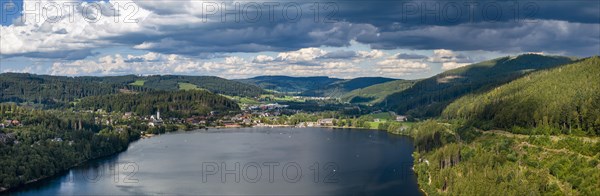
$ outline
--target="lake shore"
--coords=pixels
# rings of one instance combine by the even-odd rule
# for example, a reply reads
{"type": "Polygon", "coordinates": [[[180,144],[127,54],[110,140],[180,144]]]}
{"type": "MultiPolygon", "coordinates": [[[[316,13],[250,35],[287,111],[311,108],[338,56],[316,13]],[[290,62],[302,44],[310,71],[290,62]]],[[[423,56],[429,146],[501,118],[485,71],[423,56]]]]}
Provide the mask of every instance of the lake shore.
{"type": "MultiPolygon", "coordinates": [[[[0,193],[2,194],[9,193],[23,189],[33,184],[37,183],[62,175],[66,172],[76,167],[83,165],[92,161],[108,157],[117,155],[128,150],[127,149],[107,155],[99,157],[97,157],[82,161],[65,169],[60,171],[53,175],[41,177],[28,181],[21,185],[14,187],[8,188],[0,187],[0,193]]],[[[208,129],[238,129],[261,128],[296,128],[300,129],[309,128],[316,128],[339,129],[345,129],[362,130],[379,131],[375,129],[368,129],[356,127],[349,127],[329,126],[307,127],[301,127],[293,125],[259,125],[261,126],[238,127],[230,127],[220,126],[200,128],[189,130],[180,130],[172,132],[167,133],[190,132],[208,129]]],[[[128,145],[128,147],[133,143],[138,141],[142,139],[148,139],[159,136],[164,134],[153,134],[145,133],[137,140],[131,141],[128,145]]],[[[394,135],[399,135],[394,133],[387,132],[394,135]]]]}
{"type": "MultiPolygon", "coordinates": [[[[418,188],[413,176],[399,179],[395,174],[382,170],[380,164],[395,168],[402,167],[409,170],[410,166],[403,164],[411,160],[409,149],[413,147],[409,138],[393,136],[387,133],[362,130],[318,128],[305,128],[301,129],[283,128],[254,128],[246,129],[212,129],[208,131],[202,129],[189,132],[182,131],[172,132],[168,134],[154,135],[162,137],[145,140],[140,140],[131,144],[127,151],[118,155],[91,165],[76,168],[66,173],[61,173],[59,177],[25,186],[27,188],[15,190],[14,194],[39,194],[82,193],[103,194],[102,189],[112,187],[104,193],[109,194],[119,194],[123,192],[113,182],[114,176],[106,176],[93,184],[80,176],[93,171],[103,171],[106,175],[111,165],[125,160],[138,163],[141,169],[138,177],[143,183],[135,186],[147,187],[139,191],[150,192],[180,193],[180,190],[202,190],[197,187],[191,187],[185,184],[153,188],[146,186],[160,179],[155,178],[158,171],[163,176],[173,174],[167,178],[175,182],[182,180],[191,180],[191,172],[201,172],[200,168],[195,164],[204,161],[212,161],[229,163],[240,162],[272,162],[287,163],[291,161],[298,162],[307,175],[315,175],[312,170],[307,169],[316,162],[322,164],[332,162],[338,164],[346,171],[350,172],[339,173],[340,185],[324,183],[325,176],[321,175],[319,183],[315,184],[312,177],[307,177],[299,183],[315,188],[304,190],[280,177],[276,178],[276,183],[284,187],[288,186],[293,189],[285,189],[267,184],[246,187],[237,183],[218,185],[240,191],[249,190],[245,193],[263,193],[272,189],[286,193],[302,192],[309,193],[321,192],[326,187],[337,187],[338,191],[347,192],[359,184],[368,182],[365,174],[374,175],[385,175],[381,183],[385,183],[396,180],[405,180],[411,183],[402,186],[385,188],[386,193],[395,193],[410,189],[413,195],[423,195],[415,192],[418,188]],[[235,146],[223,151],[204,152],[195,149],[206,149],[214,145],[235,146]],[[165,167],[160,165],[168,162],[145,162],[154,159],[169,160],[180,157],[179,161],[167,163],[174,167],[165,167]],[[62,189],[67,182],[73,188],[66,192],[62,189]],[[391,161],[372,162],[377,158],[384,158],[391,161]],[[256,147],[251,154],[247,153],[248,146],[256,147]],[[356,177],[348,176],[354,172],[364,172],[356,177]],[[281,153],[284,148],[288,152],[303,152],[298,154],[292,153],[281,153]],[[186,171],[186,176],[171,171],[186,171]],[[294,133],[293,137],[287,138],[290,131],[294,133]],[[339,153],[350,149],[353,153],[339,153]],[[371,145],[377,143],[382,142],[387,145],[371,145]],[[393,157],[403,157],[402,161],[393,157]],[[375,171],[368,172],[364,169],[371,169],[375,171]],[[399,148],[390,148],[390,144],[399,148]],[[364,164],[355,164],[359,160],[364,164]],[[224,158],[223,153],[230,155],[224,158]],[[383,153],[389,155],[382,157],[383,153]],[[185,169],[188,165],[193,167],[185,169]],[[189,155],[184,158],[183,154],[189,155]]],[[[210,184],[198,183],[192,183],[201,186],[213,186],[210,184]]],[[[324,168],[323,172],[330,170],[324,168]]],[[[274,172],[279,172],[280,167],[274,172]]]]}
{"type": "MultiPolygon", "coordinates": [[[[108,157],[116,155],[123,152],[127,150],[128,149],[124,149],[124,150],[107,155],[93,158],[85,160],[71,166],[66,169],[60,171],[53,175],[45,176],[30,180],[21,185],[14,187],[7,188],[3,187],[0,187],[0,194],[9,193],[21,189],[25,188],[30,185],[33,184],[55,177],[59,176],[68,171],[74,168],[88,163],[91,161],[97,160],[108,157]]],[[[130,142],[130,144],[136,141],[138,140],[130,142]]]]}

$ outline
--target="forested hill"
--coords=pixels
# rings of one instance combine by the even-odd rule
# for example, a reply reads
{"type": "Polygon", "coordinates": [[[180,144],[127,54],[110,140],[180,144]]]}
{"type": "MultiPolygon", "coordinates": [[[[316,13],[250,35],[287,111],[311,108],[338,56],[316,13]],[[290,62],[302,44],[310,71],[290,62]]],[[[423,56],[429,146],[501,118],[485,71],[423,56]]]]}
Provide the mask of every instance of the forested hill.
{"type": "Polygon", "coordinates": [[[338,81],[328,85],[317,87],[319,88],[310,89],[301,93],[301,95],[305,96],[328,97],[341,97],[345,94],[353,90],[368,87],[374,85],[392,81],[396,80],[391,78],[377,77],[360,77],[358,78],[338,81]]]}
{"type": "Polygon", "coordinates": [[[64,104],[83,97],[101,95],[117,93],[121,90],[147,91],[147,89],[140,87],[135,87],[117,83],[118,80],[106,80],[114,82],[101,82],[89,77],[83,77],[77,78],[58,76],[52,76],[28,74],[14,73],[2,73],[0,76],[0,102],[31,102],[49,105],[64,104]]]}
{"type": "Polygon", "coordinates": [[[182,84],[185,84],[208,90],[214,93],[236,96],[256,97],[266,92],[262,89],[252,84],[249,84],[233,80],[228,80],[223,78],[212,76],[188,76],[166,75],[161,76],[155,76],[137,77],[133,84],[153,89],[170,91],[182,89],[182,84]]]}
{"type": "Polygon", "coordinates": [[[438,116],[446,106],[456,99],[464,95],[474,92],[482,92],[511,81],[520,77],[529,72],[536,70],[551,68],[564,64],[572,62],[572,58],[556,56],[547,56],[532,54],[526,54],[514,57],[504,57],[478,63],[445,72],[418,82],[411,87],[403,91],[390,95],[379,105],[384,108],[387,108],[400,114],[407,114],[413,117],[429,117],[438,116]]]}
{"type": "Polygon", "coordinates": [[[99,96],[87,97],[81,100],[77,105],[78,108],[84,110],[93,110],[102,109],[108,112],[133,112],[138,115],[149,115],[154,114],[159,110],[164,117],[188,117],[194,115],[206,115],[212,111],[226,112],[233,111],[237,111],[240,109],[237,103],[224,97],[207,91],[197,90],[187,90],[174,92],[164,91],[156,91],[136,94],[128,93],[99,96]]]}
{"type": "Polygon", "coordinates": [[[184,86],[208,90],[214,93],[236,96],[240,96],[255,97],[266,92],[262,89],[252,84],[248,84],[241,82],[226,79],[214,76],[193,76],[171,75],[136,76],[134,75],[125,75],[123,76],[113,76],[93,77],[89,76],[77,77],[75,79],[88,82],[94,82],[138,86],[150,89],[168,91],[174,91],[184,89],[184,86]]]}
{"type": "Polygon", "coordinates": [[[318,76],[312,77],[301,77],[279,76],[259,76],[253,78],[237,80],[238,81],[256,85],[262,88],[286,93],[298,93],[303,96],[332,97],[340,97],[349,92],[356,89],[363,88],[377,84],[383,83],[396,80],[396,79],[380,77],[362,77],[351,79],[342,79],[318,76]]]}
{"type": "Polygon", "coordinates": [[[341,98],[343,101],[352,103],[357,104],[375,104],[380,103],[388,96],[395,93],[400,92],[406,89],[411,87],[417,80],[395,80],[362,88],[356,89],[343,95],[341,98]]]}
{"type": "Polygon", "coordinates": [[[265,92],[260,88],[252,85],[216,77],[208,76],[137,76],[133,75],[117,76],[93,77],[89,76],[77,77],[55,76],[28,74],[22,73],[2,73],[0,76],[0,102],[30,102],[56,106],[57,105],[63,105],[84,97],[111,94],[134,91],[137,92],[146,92],[154,90],[160,90],[175,91],[180,89],[182,85],[191,86],[208,90],[212,92],[229,95],[250,96],[257,96],[265,92]]]}
{"type": "Polygon", "coordinates": [[[443,116],[447,118],[463,119],[475,125],[486,129],[499,128],[527,134],[583,134],[600,136],[600,57],[597,56],[581,60],[575,63],[548,70],[536,72],[496,88],[488,92],[463,97],[448,106],[443,112],[443,116]],[[520,129],[520,127],[529,129],[520,129]]]}
{"type": "Polygon", "coordinates": [[[325,76],[305,77],[276,76],[259,76],[253,78],[236,80],[238,81],[250,84],[253,84],[265,89],[270,90],[281,92],[293,92],[297,93],[302,92],[309,90],[318,89],[342,80],[342,79],[326,77],[325,76]]]}

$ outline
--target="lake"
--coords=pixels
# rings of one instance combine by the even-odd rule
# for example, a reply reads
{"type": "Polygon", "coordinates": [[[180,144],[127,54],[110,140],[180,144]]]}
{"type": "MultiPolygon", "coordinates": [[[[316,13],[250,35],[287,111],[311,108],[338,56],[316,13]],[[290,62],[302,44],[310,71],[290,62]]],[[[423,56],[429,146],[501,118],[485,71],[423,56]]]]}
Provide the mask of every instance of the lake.
{"type": "Polygon", "coordinates": [[[112,157],[91,161],[84,165],[72,169],[62,175],[29,185],[10,194],[19,195],[125,195],[156,194],[181,195],[346,195],[390,195],[420,195],[415,175],[411,169],[413,161],[413,144],[410,138],[389,134],[383,131],[347,129],[305,128],[245,128],[243,129],[214,129],[172,133],[140,140],[131,144],[128,150],[112,157]]]}

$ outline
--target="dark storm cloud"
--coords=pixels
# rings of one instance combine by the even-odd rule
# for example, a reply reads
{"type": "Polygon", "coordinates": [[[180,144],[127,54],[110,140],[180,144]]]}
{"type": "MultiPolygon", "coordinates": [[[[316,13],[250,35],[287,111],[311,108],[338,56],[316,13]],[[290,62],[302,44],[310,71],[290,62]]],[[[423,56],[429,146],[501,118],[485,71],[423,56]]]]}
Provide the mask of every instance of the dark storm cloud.
{"type": "Polygon", "coordinates": [[[490,22],[513,22],[517,21],[534,19],[543,20],[559,20],[577,23],[599,23],[599,16],[600,4],[596,1],[572,1],[564,0],[522,1],[504,1],[490,0],[468,1],[437,0],[419,1],[352,1],[336,1],[340,11],[339,16],[345,20],[356,22],[369,23],[385,29],[393,30],[399,26],[405,27],[425,25],[437,25],[446,26],[467,23],[490,22]]]}
{"type": "Polygon", "coordinates": [[[480,50],[518,52],[537,51],[556,52],[574,55],[589,55],[600,54],[600,1],[450,1],[349,1],[345,3],[340,3],[341,19],[355,23],[367,23],[376,27],[379,34],[364,34],[358,37],[357,41],[369,44],[376,49],[395,49],[399,48],[418,49],[437,49],[442,48],[454,50],[480,50]]]}
{"type": "Polygon", "coordinates": [[[114,42],[123,43],[133,45],[143,45],[148,46],[147,50],[156,52],[192,55],[209,52],[251,52],[274,51],[287,51],[310,47],[329,46],[338,47],[350,45],[350,41],[364,34],[375,34],[378,30],[370,24],[354,24],[346,22],[328,23],[316,23],[309,17],[295,22],[291,22],[283,20],[276,22],[240,23],[219,22],[215,23],[203,23],[195,25],[177,26],[165,26],[159,27],[160,34],[151,34],[143,33],[127,34],[109,38],[114,42]]]}
{"type": "Polygon", "coordinates": [[[332,51],[334,52],[330,52],[319,58],[328,59],[349,59],[357,57],[359,55],[354,51],[332,51]]]}
{"type": "MultiPolygon", "coordinates": [[[[316,21],[310,11],[315,9],[313,1],[301,5],[303,17],[295,22],[280,18],[274,21],[263,20],[256,22],[235,22],[229,21],[186,26],[162,26],[160,36],[143,36],[136,39],[126,36],[114,38],[119,42],[126,41],[134,44],[155,43],[148,50],[159,52],[192,55],[209,52],[241,52],[286,51],[308,47],[331,46],[335,47],[348,46],[352,39],[371,45],[374,49],[427,49],[476,50],[521,52],[532,51],[564,52],[577,55],[590,55],[599,53],[597,47],[599,43],[599,3],[584,1],[439,1],[351,1],[318,2],[320,18],[316,21]]],[[[164,6],[156,12],[159,14],[175,14],[180,12],[176,5],[171,5],[173,9],[164,6]]],[[[145,5],[149,10],[157,4],[145,5]]],[[[215,20],[223,19],[217,13],[215,20]]]]}
{"type": "Polygon", "coordinates": [[[359,37],[358,41],[371,44],[372,48],[381,49],[410,48],[413,49],[435,49],[442,48],[454,50],[482,50],[495,51],[518,52],[528,51],[535,52],[541,51],[552,52],[565,52],[566,54],[591,55],[600,53],[598,47],[600,44],[600,26],[596,25],[574,23],[570,23],[562,21],[537,21],[539,22],[512,24],[498,25],[493,28],[489,27],[489,24],[466,24],[449,27],[450,26],[435,26],[403,31],[383,32],[378,36],[367,36],[359,37]]]}
{"type": "MultiPolygon", "coordinates": [[[[447,49],[456,51],[475,50],[511,52],[552,52],[583,56],[600,54],[600,3],[596,1],[469,1],[436,0],[420,1],[351,0],[345,1],[272,1],[262,2],[240,1],[240,6],[245,12],[238,12],[239,20],[227,14],[224,21],[220,11],[210,15],[203,15],[204,11],[187,1],[156,1],[134,0],[140,8],[153,12],[146,21],[141,21],[142,29],[101,38],[104,43],[129,46],[158,53],[187,55],[202,58],[210,58],[211,54],[220,54],[233,52],[294,51],[302,48],[327,46],[334,47],[349,46],[352,40],[368,45],[374,49],[447,49]],[[301,13],[296,19],[282,9],[290,5],[294,5],[292,10],[301,13]],[[261,13],[261,18],[255,21],[248,18],[245,11],[261,13]],[[272,18],[264,3],[277,3],[272,18]],[[170,18],[182,17],[180,20],[167,21],[170,18]],[[244,6],[249,4],[261,6],[260,8],[244,6]],[[208,18],[209,22],[197,22],[208,18]]],[[[54,52],[46,55],[41,51],[22,55],[59,57],[62,53],[64,58],[76,59],[93,53],[54,52]]],[[[343,58],[352,56],[351,52],[339,52],[321,58],[343,58]]],[[[215,2],[209,2],[217,6],[230,5],[233,1],[215,2]]],[[[58,29],[54,34],[70,34],[66,29],[58,29]]],[[[109,4],[103,3],[102,10],[113,9],[109,4]]],[[[404,56],[408,59],[417,57],[404,56]]]]}
{"type": "Polygon", "coordinates": [[[424,59],[428,57],[428,56],[416,54],[405,53],[401,53],[396,55],[395,54],[395,58],[400,59],[424,59]]]}

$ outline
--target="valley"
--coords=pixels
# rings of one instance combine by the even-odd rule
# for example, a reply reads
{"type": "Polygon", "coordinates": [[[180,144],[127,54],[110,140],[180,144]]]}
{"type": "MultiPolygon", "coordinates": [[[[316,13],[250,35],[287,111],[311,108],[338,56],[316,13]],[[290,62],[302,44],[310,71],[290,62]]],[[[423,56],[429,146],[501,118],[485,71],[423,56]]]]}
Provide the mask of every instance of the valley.
{"type": "Polygon", "coordinates": [[[414,171],[420,189],[428,195],[514,194],[529,193],[536,195],[554,194],[565,195],[591,195],[600,190],[600,141],[600,56],[577,59],[568,57],[525,54],[517,56],[498,58],[447,71],[429,78],[410,80],[376,77],[345,79],[321,77],[262,76],[246,79],[230,80],[213,76],[135,75],[96,77],[87,76],[73,77],[10,73],[0,73],[0,121],[0,155],[2,163],[0,185],[3,191],[23,186],[39,179],[57,175],[85,162],[126,151],[131,143],[152,135],[206,129],[253,127],[336,128],[370,129],[413,138],[414,171]]]}

